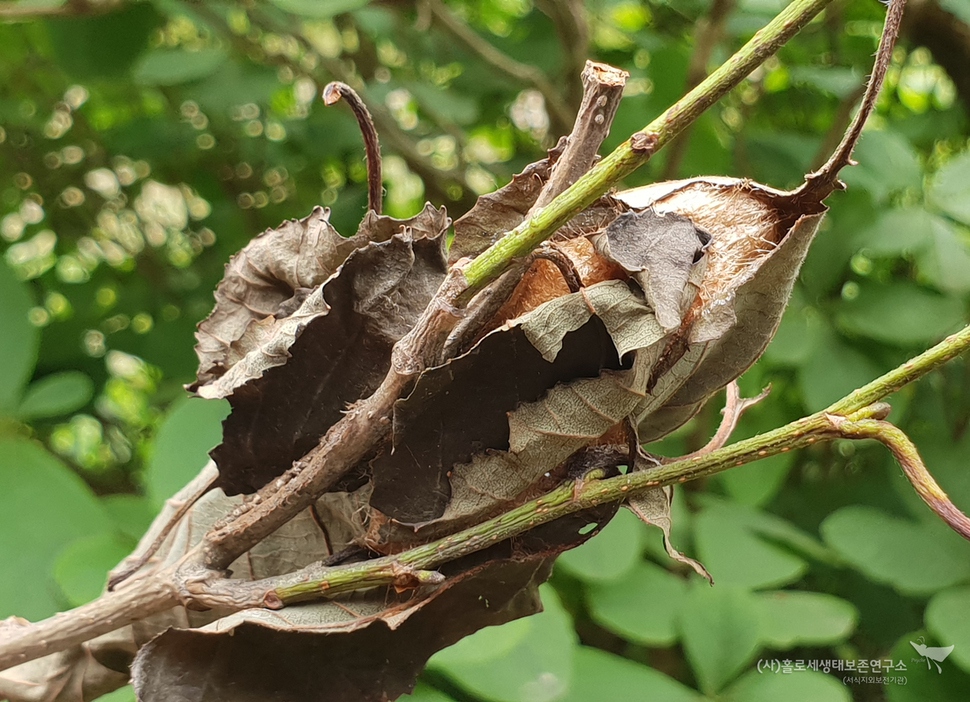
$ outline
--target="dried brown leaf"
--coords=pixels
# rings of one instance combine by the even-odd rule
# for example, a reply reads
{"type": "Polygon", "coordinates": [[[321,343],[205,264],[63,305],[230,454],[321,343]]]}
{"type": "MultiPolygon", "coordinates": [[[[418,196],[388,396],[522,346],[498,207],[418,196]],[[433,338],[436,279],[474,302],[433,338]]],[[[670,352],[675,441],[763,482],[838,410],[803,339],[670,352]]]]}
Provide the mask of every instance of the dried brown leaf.
{"type": "MultiPolygon", "coordinates": [[[[664,547],[667,553],[672,559],[689,566],[697,573],[713,584],[712,576],[701,563],[685,555],[673,547],[670,538],[670,534],[672,526],[671,507],[673,496],[673,486],[665,486],[642,491],[629,497],[624,505],[646,524],[658,527],[662,531],[664,547]]],[[[635,461],[634,470],[649,470],[652,466],[651,462],[640,455],[635,461]]]]}
{"type": "MultiPolygon", "coordinates": [[[[666,332],[680,328],[686,309],[684,291],[693,269],[712,237],[687,218],[673,213],[661,214],[649,208],[623,213],[616,217],[596,240],[602,253],[628,271],[642,288],[657,320],[666,332]]],[[[694,300],[686,298],[688,306],[694,300]]]]}
{"type": "Polygon", "coordinates": [[[641,292],[631,281],[605,281],[556,299],[490,333],[468,353],[422,375],[411,395],[396,406],[392,450],[380,454],[372,464],[375,487],[371,504],[382,516],[412,527],[396,531],[385,521],[378,519],[371,531],[371,543],[389,551],[401,547],[400,539],[426,538],[473,523],[529,495],[530,490],[574,453],[597,440],[630,415],[644,400],[647,383],[666,336],[641,292]]]}
{"type": "Polygon", "coordinates": [[[414,219],[403,221],[369,214],[357,236],[376,239],[354,250],[330,279],[307,293],[299,306],[287,316],[271,317],[251,324],[246,335],[254,341],[247,353],[220,377],[198,391],[205,396],[228,396],[233,411],[224,423],[223,442],[211,453],[220,470],[218,485],[229,494],[253,492],[290,468],[293,462],[306,454],[341,416],[348,405],[374,391],[389,369],[391,347],[408,331],[432,297],[446,274],[443,233],[449,221],[443,210],[428,208],[414,219]]]}
{"type": "Polygon", "coordinates": [[[514,175],[510,182],[497,190],[479,197],[474,206],[454,222],[455,235],[450,252],[450,261],[454,262],[461,258],[475,256],[491,246],[501,235],[521,223],[536,201],[551,172],[552,168],[565,147],[566,141],[564,137],[546,158],[528,165],[521,173],[514,175]]]}
{"type": "Polygon", "coordinates": [[[249,328],[277,316],[285,316],[298,306],[307,293],[330,277],[352,251],[368,242],[365,238],[342,238],[329,223],[329,209],[317,207],[305,219],[288,220],[277,228],[268,230],[256,237],[227,263],[225,276],[215,291],[216,304],[211,315],[198,326],[196,351],[200,362],[198,380],[190,387],[204,396],[223,397],[228,391],[202,391],[204,387],[219,378],[259,343],[259,333],[249,328]]]}
{"type": "Polygon", "coordinates": [[[132,668],[133,680],[140,702],[301,702],[312,700],[359,702],[391,700],[413,689],[415,679],[433,653],[485,626],[498,624],[540,611],[536,587],[548,577],[548,564],[538,559],[522,562],[494,562],[454,577],[427,593],[415,593],[409,601],[391,601],[385,606],[382,599],[347,600],[339,607],[329,603],[302,605],[275,612],[256,610],[242,612],[200,630],[169,630],[141,649],[132,668]]]}
{"type": "Polygon", "coordinates": [[[800,268],[825,209],[821,203],[797,202],[790,194],[748,181],[724,178],[699,178],[658,184],[621,193],[616,196],[633,208],[651,208],[660,214],[674,214],[686,218],[711,235],[698,297],[686,314],[683,333],[669,347],[662,365],[663,377],[653,379],[657,383],[677,386],[662,403],[652,398],[638,408],[640,436],[645,440],[658,439],[690,418],[710,396],[741,375],[760,356],[775,333],[800,268]]]}

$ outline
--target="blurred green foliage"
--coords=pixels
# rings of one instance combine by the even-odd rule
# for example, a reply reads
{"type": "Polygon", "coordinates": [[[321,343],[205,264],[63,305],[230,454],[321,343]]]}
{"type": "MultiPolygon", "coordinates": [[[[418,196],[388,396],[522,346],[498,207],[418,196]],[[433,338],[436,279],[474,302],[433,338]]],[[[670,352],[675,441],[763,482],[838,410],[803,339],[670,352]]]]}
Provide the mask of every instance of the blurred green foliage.
{"type": "MultiPolygon", "coordinates": [[[[218,438],[225,405],[181,398],[194,370],[193,327],[208,311],[225,261],[255,234],[323,203],[341,232],[354,232],[367,198],[357,127],[344,109],[323,107],[318,92],[332,78],[363,85],[384,141],[387,208],[394,215],[412,215],[427,197],[456,215],[543,153],[565,127],[537,91],[491,65],[433,17],[440,4],[354,0],[197,3],[157,0],[121,3],[102,12],[70,17],[74,3],[33,3],[38,13],[0,27],[0,395],[0,616],[42,617],[97,596],[106,570],[131,548],[163,501],[200,468],[218,438]]],[[[838,441],[739,468],[680,491],[675,502],[674,544],[705,563],[718,584],[711,588],[666,557],[656,533],[623,512],[588,544],[561,557],[539,616],[480,632],[435,656],[412,700],[515,702],[623,700],[959,700],[970,691],[970,546],[936,522],[880,447],[838,441]],[[908,683],[843,682],[845,661],[891,661],[908,669],[855,674],[907,677],[908,683]],[[921,636],[931,645],[957,646],[939,675],[908,644],[921,636]],[[823,670],[763,671],[758,662],[810,662],[823,670]]],[[[750,395],[771,383],[772,395],[744,417],[736,436],[749,436],[821,408],[964,324],[970,292],[970,125],[955,86],[930,51],[903,38],[876,114],[819,236],[777,337],[741,384],[750,395]]],[[[878,2],[841,1],[695,124],[681,157],[669,148],[627,181],[630,186],[668,177],[725,174],[789,188],[822,159],[840,133],[870,64],[883,12],[878,2]]],[[[683,93],[706,2],[454,0],[447,10],[509,58],[545,71],[567,106],[578,96],[578,68],[587,57],[623,66],[632,76],[607,147],[617,144],[683,93]]],[[[970,372],[960,359],[893,398],[893,419],[913,436],[938,480],[964,509],[970,509],[970,372]]],[[[715,66],[785,4],[779,0],[741,0],[732,6],[707,66],[715,66]]],[[[677,456],[704,444],[718,419],[713,407],[650,450],[677,456]]],[[[955,19],[970,20],[966,0],[945,0],[955,19]]],[[[132,700],[123,689],[109,699],[132,700]]]]}

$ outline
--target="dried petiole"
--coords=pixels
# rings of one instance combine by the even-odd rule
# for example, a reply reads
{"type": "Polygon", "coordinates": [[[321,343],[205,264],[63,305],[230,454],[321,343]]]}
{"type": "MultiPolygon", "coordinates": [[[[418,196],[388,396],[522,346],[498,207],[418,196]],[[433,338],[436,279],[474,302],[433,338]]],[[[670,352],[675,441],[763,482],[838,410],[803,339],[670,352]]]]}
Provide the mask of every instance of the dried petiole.
{"type": "Polygon", "coordinates": [[[348,85],[337,80],[328,84],[324,89],[322,96],[325,104],[329,106],[334,104],[342,99],[347,102],[354,114],[362,133],[367,161],[368,185],[368,207],[377,214],[381,214],[382,210],[383,189],[382,180],[382,163],[377,132],[371,115],[360,96],[348,85]]]}

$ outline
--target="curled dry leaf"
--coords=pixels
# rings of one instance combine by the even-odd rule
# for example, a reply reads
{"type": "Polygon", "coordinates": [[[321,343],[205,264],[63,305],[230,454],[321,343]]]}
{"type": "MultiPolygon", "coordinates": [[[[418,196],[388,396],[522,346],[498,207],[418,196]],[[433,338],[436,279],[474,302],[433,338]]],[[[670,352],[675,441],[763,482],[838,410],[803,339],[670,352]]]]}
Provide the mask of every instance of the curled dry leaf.
{"type": "MultiPolygon", "coordinates": [[[[570,295],[554,266],[539,260],[498,315],[522,314],[486,334],[469,352],[423,374],[411,395],[396,405],[392,443],[371,463],[374,485],[369,546],[391,552],[466,526],[536,496],[569,457],[588,445],[616,439],[618,426],[628,417],[638,421],[641,442],[660,438],[685,422],[715,393],[744,372],[760,356],[776,330],[799,269],[824,211],[822,204],[747,181],[711,178],[659,184],[620,194],[610,222],[593,233],[587,232],[561,245],[583,273],[594,269],[608,280],[581,275],[586,288],[570,295]]],[[[640,496],[636,506],[666,533],[669,528],[669,490],[640,496]]],[[[672,556],[704,571],[666,544],[672,556]]]]}
{"type": "MultiPolygon", "coordinates": [[[[309,268],[290,263],[290,268],[302,270],[300,282],[314,285],[298,289],[269,315],[247,321],[241,337],[229,346],[218,367],[222,374],[203,385],[192,386],[203,397],[228,397],[233,411],[224,423],[223,442],[211,453],[221,472],[217,485],[230,494],[251,493],[278,476],[312,448],[348,405],[372,393],[389,369],[391,347],[409,330],[442,281],[446,271],[443,235],[449,223],[445,210],[427,206],[418,216],[404,221],[368,213],[355,237],[343,239],[330,227],[309,237],[310,225],[323,226],[319,218],[293,221],[260,237],[230,262],[226,278],[217,291],[218,306],[211,317],[200,326],[199,339],[215,339],[214,321],[243,315],[222,304],[230,287],[239,299],[247,299],[238,276],[258,281],[266,296],[293,288],[295,277],[282,261],[310,253],[272,244],[282,236],[334,252],[325,262],[338,265],[309,268]]],[[[245,310],[264,312],[270,304],[257,308],[246,302],[245,310]]],[[[200,363],[207,363],[200,350],[200,363]]]]}
{"type": "MultiPolygon", "coordinates": [[[[438,368],[424,372],[410,396],[395,408],[393,444],[372,462],[375,490],[371,504],[381,515],[408,525],[421,538],[466,526],[516,502],[528,499],[547,476],[575,452],[594,442],[627,417],[643,399],[644,388],[665,335],[637,287],[625,281],[606,281],[554,300],[488,334],[472,351],[438,368]]],[[[399,548],[404,534],[398,534],[390,548],[399,548]]],[[[385,540],[372,533],[372,546],[385,540]]]]}
{"type": "MultiPolygon", "coordinates": [[[[624,505],[643,522],[656,527],[662,531],[664,548],[669,557],[692,568],[697,574],[704,578],[713,586],[713,578],[704,566],[698,561],[685,555],[676,549],[671,542],[671,530],[672,526],[671,509],[673,497],[673,486],[666,486],[648,490],[630,496],[624,505]]],[[[639,454],[634,464],[634,470],[649,470],[654,464],[644,456],[639,454]]]]}
{"type": "MultiPolygon", "coordinates": [[[[329,223],[329,209],[316,207],[307,218],[287,222],[256,237],[226,265],[226,274],[215,291],[216,304],[211,315],[198,326],[196,351],[200,361],[197,381],[189,388],[204,397],[224,397],[232,391],[234,384],[215,384],[227,371],[249,355],[259,344],[258,327],[268,319],[287,316],[297,307],[308,292],[328,279],[353,250],[366,243],[362,238],[342,238],[329,223]]],[[[268,364],[278,365],[286,361],[284,357],[268,364]]]]}
{"type": "Polygon", "coordinates": [[[681,326],[668,343],[665,373],[673,376],[680,387],[661,404],[652,398],[638,408],[640,436],[645,442],[660,438],[688,420],[713,394],[738,377],[760,357],[776,331],[801,266],[826,208],[821,204],[745,180],[721,178],[701,178],[647,186],[617,195],[632,208],[651,208],[658,213],[685,216],[712,236],[706,255],[707,263],[698,293],[681,326]]]}

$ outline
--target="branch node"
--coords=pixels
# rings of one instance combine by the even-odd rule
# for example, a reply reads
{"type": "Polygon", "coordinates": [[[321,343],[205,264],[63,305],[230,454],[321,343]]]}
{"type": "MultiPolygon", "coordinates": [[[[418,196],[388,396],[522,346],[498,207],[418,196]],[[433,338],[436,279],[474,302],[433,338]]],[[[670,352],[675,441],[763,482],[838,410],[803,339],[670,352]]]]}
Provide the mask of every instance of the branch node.
{"type": "Polygon", "coordinates": [[[654,133],[646,133],[641,131],[633,134],[630,139],[630,148],[634,153],[644,155],[651,155],[655,151],[659,141],[658,135],[654,133]]]}

